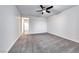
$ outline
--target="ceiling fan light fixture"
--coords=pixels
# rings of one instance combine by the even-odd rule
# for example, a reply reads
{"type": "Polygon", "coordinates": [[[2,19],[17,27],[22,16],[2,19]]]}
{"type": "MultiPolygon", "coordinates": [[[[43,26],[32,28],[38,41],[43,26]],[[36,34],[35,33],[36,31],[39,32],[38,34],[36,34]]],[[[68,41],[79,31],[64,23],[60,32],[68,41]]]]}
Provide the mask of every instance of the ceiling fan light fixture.
{"type": "Polygon", "coordinates": [[[47,11],[45,10],[41,11],[45,13],[47,11]]]}
{"type": "Polygon", "coordinates": [[[45,12],[50,13],[49,9],[53,8],[53,6],[47,7],[42,6],[44,5],[40,5],[40,6],[42,10],[38,10],[37,12],[42,12],[42,14],[47,13],[45,12]]]}

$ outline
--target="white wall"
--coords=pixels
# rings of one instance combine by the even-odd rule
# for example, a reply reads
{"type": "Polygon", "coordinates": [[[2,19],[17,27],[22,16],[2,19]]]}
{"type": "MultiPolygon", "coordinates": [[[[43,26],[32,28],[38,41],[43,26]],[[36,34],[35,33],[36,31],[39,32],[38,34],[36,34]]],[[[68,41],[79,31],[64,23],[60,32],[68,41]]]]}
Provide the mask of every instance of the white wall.
{"type": "Polygon", "coordinates": [[[63,12],[61,14],[52,16],[48,18],[48,32],[52,34],[57,35],[61,37],[66,38],[73,41],[78,42],[79,42],[79,6],[75,6],[77,7],[74,7],[63,12]]]}
{"type": "Polygon", "coordinates": [[[22,29],[21,31],[21,21],[20,14],[16,7],[12,5],[5,5],[7,6],[3,5],[5,6],[0,6],[0,52],[8,52],[8,51],[12,46],[15,42],[21,33],[22,29]]]}
{"type": "Polygon", "coordinates": [[[45,18],[41,17],[30,17],[29,20],[29,28],[30,34],[42,33],[46,33],[47,31],[47,20],[45,18]]]}

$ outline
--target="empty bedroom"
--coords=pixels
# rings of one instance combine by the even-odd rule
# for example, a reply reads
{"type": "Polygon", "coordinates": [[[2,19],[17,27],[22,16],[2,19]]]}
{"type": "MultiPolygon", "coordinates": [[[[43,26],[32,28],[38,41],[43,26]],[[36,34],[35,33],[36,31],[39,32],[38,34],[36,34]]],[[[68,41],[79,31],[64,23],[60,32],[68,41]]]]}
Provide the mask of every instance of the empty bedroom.
{"type": "Polygon", "coordinates": [[[0,5],[0,53],[79,53],[79,25],[78,27],[79,23],[79,5],[0,5]]]}

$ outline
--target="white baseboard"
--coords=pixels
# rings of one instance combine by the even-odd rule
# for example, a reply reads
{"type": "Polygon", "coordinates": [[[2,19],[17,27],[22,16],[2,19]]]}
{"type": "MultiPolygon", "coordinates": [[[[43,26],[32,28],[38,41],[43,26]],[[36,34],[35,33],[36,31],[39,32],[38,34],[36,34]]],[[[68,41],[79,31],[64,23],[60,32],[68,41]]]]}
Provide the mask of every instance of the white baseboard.
{"type": "Polygon", "coordinates": [[[21,33],[16,39],[10,46],[8,50],[6,52],[8,53],[13,46],[21,35],[23,34],[21,33]]]}
{"type": "Polygon", "coordinates": [[[67,37],[62,36],[57,34],[48,32],[49,34],[58,36],[59,37],[69,40],[71,40],[71,41],[79,43],[79,42],[76,38],[75,41],[72,37],[72,39],[67,37]]]}
{"type": "Polygon", "coordinates": [[[48,32],[44,32],[40,33],[28,33],[31,34],[39,34],[46,33],[48,32]]]}

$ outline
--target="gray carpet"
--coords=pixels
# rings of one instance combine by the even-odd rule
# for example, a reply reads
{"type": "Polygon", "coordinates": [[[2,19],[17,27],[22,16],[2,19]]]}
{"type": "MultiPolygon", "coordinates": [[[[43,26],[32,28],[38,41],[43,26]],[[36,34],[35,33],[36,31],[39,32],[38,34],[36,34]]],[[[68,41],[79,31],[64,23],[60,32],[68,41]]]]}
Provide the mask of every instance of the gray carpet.
{"type": "Polygon", "coordinates": [[[41,34],[27,35],[23,34],[17,41],[14,45],[9,52],[10,53],[79,53],[79,43],[74,42],[66,39],[64,39],[60,37],[46,33],[41,34]]]}

